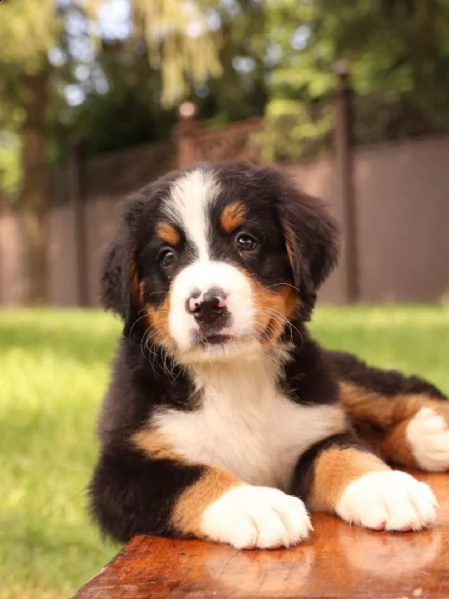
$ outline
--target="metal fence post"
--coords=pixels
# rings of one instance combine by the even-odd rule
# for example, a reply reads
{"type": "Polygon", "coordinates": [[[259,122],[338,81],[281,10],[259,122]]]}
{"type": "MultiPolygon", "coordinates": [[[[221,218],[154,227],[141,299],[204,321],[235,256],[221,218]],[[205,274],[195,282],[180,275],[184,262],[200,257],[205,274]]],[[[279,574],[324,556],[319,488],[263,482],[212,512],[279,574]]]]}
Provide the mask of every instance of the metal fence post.
{"type": "Polygon", "coordinates": [[[349,67],[346,62],[340,62],[335,65],[335,71],[338,77],[338,85],[335,97],[335,154],[338,185],[340,197],[342,203],[343,231],[342,265],[344,269],[345,291],[346,301],[350,303],[356,302],[359,298],[357,240],[356,220],[357,215],[355,191],[353,177],[354,172],[353,157],[353,92],[350,85],[349,76],[349,67]]]}
{"type": "Polygon", "coordinates": [[[188,166],[196,160],[195,133],[198,128],[198,123],[195,118],[196,111],[194,103],[189,102],[185,102],[180,105],[178,110],[179,120],[176,127],[177,135],[178,156],[177,158],[178,168],[183,168],[188,166]]]}
{"type": "Polygon", "coordinates": [[[89,305],[88,288],[88,274],[87,243],[85,213],[82,188],[82,142],[78,139],[74,138],[70,141],[67,173],[68,193],[69,202],[72,208],[74,230],[77,286],[78,304],[81,308],[89,305]]]}

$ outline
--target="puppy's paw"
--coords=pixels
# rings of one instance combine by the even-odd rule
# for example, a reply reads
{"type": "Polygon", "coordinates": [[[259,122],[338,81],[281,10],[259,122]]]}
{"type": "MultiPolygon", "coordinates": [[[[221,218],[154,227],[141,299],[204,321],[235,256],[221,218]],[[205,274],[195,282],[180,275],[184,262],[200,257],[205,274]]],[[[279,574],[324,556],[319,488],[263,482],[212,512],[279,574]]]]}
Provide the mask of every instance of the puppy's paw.
{"type": "Polygon", "coordinates": [[[372,529],[398,531],[419,530],[432,524],[436,519],[438,503],[430,487],[424,483],[418,481],[408,474],[399,471],[370,472],[352,482],[345,488],[336,505],[336,513],[345,520],[372,529]]]}
{"type": "Polygon", "coordinates": [[[408,425],[406,431],[406,436],[412,453],[415,458],[418,465],[424,470],[438,472],[449,470],[449,423],[444,417],[439,415],[432,408],[422,407],[412,419],[408,425]]]}
{"type": "Polygon", "coordinates": [[[300,499],[286,494],[274,488],[253,486],[244,484],[231,488],[206,508],[202,516],[201,529],[206,538],[219,542],[228,543],[237,548],[275,548],[283,546],[287,547],[295,545],[308,536],[312,528],[311,523],[304,504],[300,499]]]}

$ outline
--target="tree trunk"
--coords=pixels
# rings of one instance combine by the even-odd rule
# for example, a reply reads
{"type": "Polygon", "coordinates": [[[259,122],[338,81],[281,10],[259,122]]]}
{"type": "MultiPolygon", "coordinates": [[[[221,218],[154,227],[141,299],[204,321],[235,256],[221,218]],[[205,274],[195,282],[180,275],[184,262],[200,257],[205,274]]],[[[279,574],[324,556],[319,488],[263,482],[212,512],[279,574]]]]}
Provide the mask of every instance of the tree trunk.
{"type": "Polygon", "coordinates": [[[25,76],[24,81],[26,96],[26,117],[21,134],[22,147],[21,152],[22,184],[19,202],[19,209],[22,238],[22,249],[23,271],[25,278],[24,301],[26,305],[41,305],[48,302],[48,273],[47,260],[48,238],[48,217],[49,201],[46,153],[46,117],[48,72],[42,72],[32,76],[25,76]]]}

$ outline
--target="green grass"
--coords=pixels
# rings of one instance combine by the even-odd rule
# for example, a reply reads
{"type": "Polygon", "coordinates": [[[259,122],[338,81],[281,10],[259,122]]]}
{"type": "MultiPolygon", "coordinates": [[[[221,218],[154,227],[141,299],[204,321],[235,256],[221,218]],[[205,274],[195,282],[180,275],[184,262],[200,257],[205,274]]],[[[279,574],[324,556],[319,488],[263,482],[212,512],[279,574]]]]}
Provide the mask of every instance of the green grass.
{"type": "Polygon", "coordinates": [[[398,369],[408,373],[415,373],[425,377],[441,388],[445,393],[449,395],[449,305],[410,306],[383,306],[331,307],[321,308],[316,312],[312,328],[316,337],[329,348],[354,352],[370,363],[381,367],[398,369]]]}
{"type": "MultiPolygon", "coordinates": [[[[116,552],[117,547],[102,540],[87,516],[85,490],[96,456],[95,423],[120,325],[113,317],[93,311],[40,310],[36,311],[5,311],[0,314],[0,490],[0,598],[5,599],[49,599],[69,597],[116,552]]],[[[425,375],[449,394],[449,308],[434,306],[392,307],[323,308],[317,313],[313,327],[316,336],[328,346],[354,351],[374,363],[425,375]]]]}
{"type": "Polygon", "coordinates": [[[113,554],[117,548],[103,542],[87,517],[85,489],[96,455],[95,426],[96,413],[107,381],[109,363],[113,353],[119,326],[113,318],[96,312],[50,311],[5,312],[0,315],[0,417],[1,421],[0,450],[1,493],[0,498],[0,598],[31,598],[70,597],[76,587],[96,572],[113,554]]]}

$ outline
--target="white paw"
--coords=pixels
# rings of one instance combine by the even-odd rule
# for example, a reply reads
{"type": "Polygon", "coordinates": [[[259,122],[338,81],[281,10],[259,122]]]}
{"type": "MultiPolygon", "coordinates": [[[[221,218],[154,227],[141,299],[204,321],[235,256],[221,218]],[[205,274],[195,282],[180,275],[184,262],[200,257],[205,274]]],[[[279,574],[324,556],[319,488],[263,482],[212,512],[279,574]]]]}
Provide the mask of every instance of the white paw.
{"type": "Polygon", "coordinates": [[[424,407],[420,409],[408,425],[406,431],[406,436],[412,452],[419,466],[424,470],[437,472],[449,470],[449,427],[445,418],[437,414],[433,409],[424,407]]]}
{"type": "Polygon", "coordinates": [[[244,484],[231,488],[206,508],[202,516],[201,529],[209,539],[219,542],[228,543],[237,548],[274,548],[284,546],[293,546],[307,537],[312,527],[304,503],[299,499],[274,488],[253,486],[244,484]]]}
{"type": "Polygon", "coordinates": [[[419,530],[432,524],[436,519],[438,503],[432,491],[428,485],[418,481],[408,474],[398,471],[385,471],[365,474],[348,485],[337,502],[336,513],[346,521],[377,530],[395,530],[399,531],[414,530],[419,530]]]}

